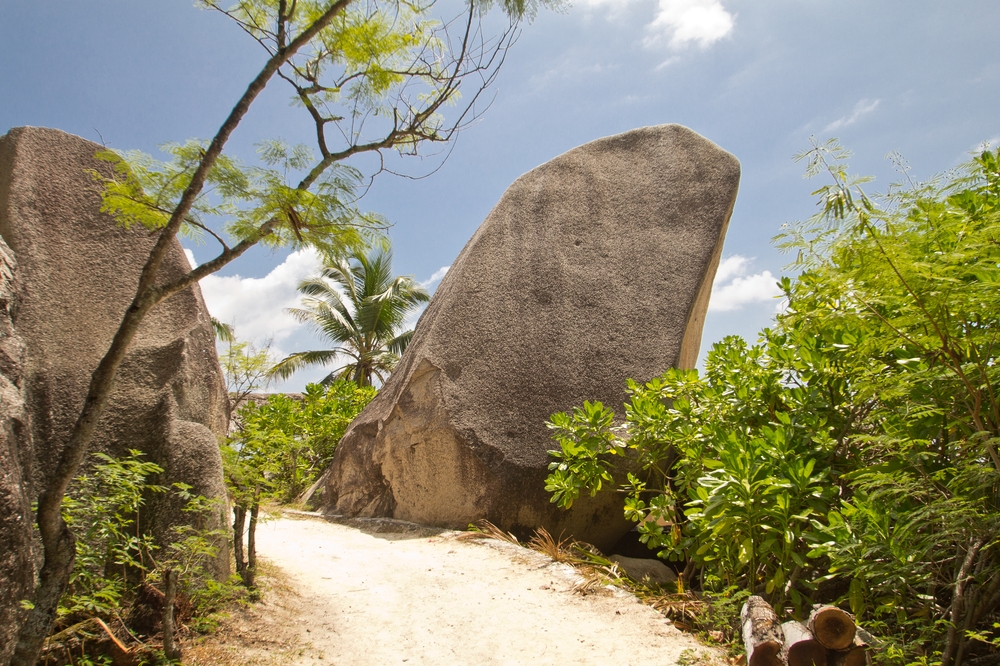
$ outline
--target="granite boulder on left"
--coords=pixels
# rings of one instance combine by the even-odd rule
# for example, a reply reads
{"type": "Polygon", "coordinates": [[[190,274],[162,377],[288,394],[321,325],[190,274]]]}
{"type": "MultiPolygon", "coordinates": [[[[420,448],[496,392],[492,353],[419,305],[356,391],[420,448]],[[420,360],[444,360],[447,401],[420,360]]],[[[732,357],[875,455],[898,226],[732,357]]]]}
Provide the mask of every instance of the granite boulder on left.
{"type": "MultiPolygon", "coordinates": [[[[102,146],[55,129],[19,127],[0,137],[0,234],[16,260],[13,330],[24,345],[17,387],[25,408],[16,459],[22,495],[34,499],[58,460],[63,445],[78,416],[94,369],[102,358],[134,294],[139,274],[156,237],[144,228],[125,229],[100,210],[100,190],[93,174],[109,167],[94,157],[102,146]]],[[[90,450],[121,457],[136,448],[165,470],[155,482],[165,486],[179,481],[192,486],[192,492],[220,500],[208,526],[220,527],[228,523],[218,437],[225,435],[228,418],[228,398],[216,354],[210,318],[197,284],[164,300],[147,315],[122,364],[90,450]]],[[[180,501],[165,494],[149,498],[142,521],[162,540],[169,539],[169,527],[185,521],[180,501]]],[[[174,279],[191,269],[179,242],[174,240],[160,270],[160,280],[174,279]]],[[[24,546],[4,540],[0,545],[1,562],[24,546]]],[[[228,552],[221,552],[213,565],[218,576],[228,573],[228,552]]]]}

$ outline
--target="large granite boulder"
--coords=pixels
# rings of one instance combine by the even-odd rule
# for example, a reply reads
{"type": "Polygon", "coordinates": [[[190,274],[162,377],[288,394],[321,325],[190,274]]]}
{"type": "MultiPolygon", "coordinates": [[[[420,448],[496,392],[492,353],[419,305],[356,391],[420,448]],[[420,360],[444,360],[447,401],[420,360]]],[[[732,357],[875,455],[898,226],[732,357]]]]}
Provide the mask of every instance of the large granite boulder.
{"type": "MultiPolygon", "coordinates": [[[[13,326],[26,346],[21,372],[25,407],[30,421],[30,450],[21,452],[21,483],[31,499],[53,468],[82,405],[92,372],[107,349],[126,308],[131,302],[141,269],[155,240],[153,234],[142,228],[124,229],[100,211],[99,185],[92,174],[108,167],[93,157],[102,146],[57,130],[22,126],[0,138],[0,235],[16,255],[18,309],[13,326]]],[[[228,400],[215,350],[213,330],[199,288],[195,285],[158,305],[147,315],[120,369],[107,409],[100,421],[91,449],[119,457],[136,448],[166,470],[156,482],[165,485],[180,481],[192,486],[193,492],[220,500],[214,526],[224,525],[225,495],[218,438],[227,432],[228,400]]],[[[158,535],[166,535],[169,527],[185,520],[178,501],[162,494],[151,498],[141,519],[158,535]]],[[[179,243],[174,241],[161,268],[161,280],[176,278],[191,269],[179,243]]],[[[216,563],[218,575],[228,571],[228,553],[221,553],[216,563]]],[[[0,542],[0,558],[18,547],[5,541],[0,542]]]]}
{"type": "Polygon", "coordinates": [[[34,582],[34,566],[32,548],[32,518],[29,498],[22,474],[30,442],[29,421],[24,402],[22,372],[25,348],[23,342],[14,329],[12,319],[17,303],[15,283],[16,261],[8,246],[0,238],[0,664],[8,664],[15,646],[20,600],[30,597],[34,582]]]}
{"type": "Polygon", "coordinates": [[[707,304],[737,192],[740,168],[737,159],[689,129],[674,124],[639,129],[583,145],[525,174],[510,187],[451,267],[417,326],[412,343],[378,396],[356,419],[339,445],[324,492],[324,512],[356,516],[382,516],[435,525],[461,528],[483,517],[506,529],[526,531],[541,526],[609,548],[628,528],[614,492],[579,500],[568,513],[552,505],[543,487],[553,443],[544,423],[551,414],[596,399],[622,412],[627,377],[645,381],[673,367],[691,368],[696,362],[707,304]]]}

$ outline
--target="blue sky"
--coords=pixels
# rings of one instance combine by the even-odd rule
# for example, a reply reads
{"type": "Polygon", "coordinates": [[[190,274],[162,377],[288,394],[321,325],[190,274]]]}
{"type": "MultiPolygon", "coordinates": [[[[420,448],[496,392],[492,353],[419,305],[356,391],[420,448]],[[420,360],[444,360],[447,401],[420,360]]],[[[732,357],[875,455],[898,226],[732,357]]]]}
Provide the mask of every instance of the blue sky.
{"type": "MultiPolygon", "coordinates": [[[[855,152],[853,171],[877,176],[873,189],[885,188],[895,177],[884,155],[899,150],[919,178],[952,168],[982,141],[1000,142],[1000,49],[995,45],[1000,6],[996,1],[727,0],[577,0],[563,12],[542,11],[523,31],[493,88],[494,102],[478,123],[463,133],[443,166],[433,157],[407,166],[411,174],[432,174],[418,181],[382,175],[361,204],[390,218],[396,270],[433,287],[509,184],[522,173],[583,142],[646,125],[674,122],[690,127],[739,157],[744,172],[703,339],[703,349],[730,332],[753,338],[776,311],[773,283],[788,260],[769,244],[782,225],[809,216],[816,206],[809,193],[821,183],[805,181],[792,155],[809,147],[809,137],[838,137],[855,152]]],[[[211,136],[266,57],[261,49],[223,16],[195,8],[189,0],[0,0],[0,132],[19,124],[56,127],[117,148],[155,152],[163,142],[211,136]]],[[[211,310],[250,338],[273,335],[276,351],[284,353],[323,345],[281,312],[295,302],[295,283],[316,269],[314,256],[255,251],[201,284],[211,310]]],[[[302,110],[289,107],[289,91],[276,84],[259,100],[229,145],[236,154],[250,159],[255,141],[274,137],[308,143],[312,130],[302,110]]],[[[446,18],[461,10],[461,0],[440,0],[432,12],[446,18]]],[[[295,390],[324,372],[303,372],[278,389],[295,390]]],[[[209,248],[187,244],[198,262],[209,258],[209,248]]]]}

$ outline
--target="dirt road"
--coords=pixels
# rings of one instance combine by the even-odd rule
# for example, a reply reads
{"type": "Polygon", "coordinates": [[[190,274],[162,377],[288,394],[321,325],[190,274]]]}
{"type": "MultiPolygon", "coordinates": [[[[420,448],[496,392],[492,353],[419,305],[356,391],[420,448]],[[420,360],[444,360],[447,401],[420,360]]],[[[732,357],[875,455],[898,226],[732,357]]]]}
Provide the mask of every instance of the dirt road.
{"type": "Polygon", "coordinates": [[[663,616],[623,592],[581,595],[572,589],[580,579],[572,568],[520,547],[491,540],[455,540],[454,535],[387,521],[367,523],[360,528],[320,520],[283,518],[258,527],[258,552],[281,571],[290,588],[270,611],[262,611],[264,625],[240,630],[244,645],[258,646],[261,653],[275,653],[268,645],[280,631],[286,648],[280,662],[298,664],[335,664],[339,666],[400,665],[528,665],[563,664],[633,666],[674,664],[685,649],[687,658],[709,654],[707,649],[673,627],[663,616]]]}

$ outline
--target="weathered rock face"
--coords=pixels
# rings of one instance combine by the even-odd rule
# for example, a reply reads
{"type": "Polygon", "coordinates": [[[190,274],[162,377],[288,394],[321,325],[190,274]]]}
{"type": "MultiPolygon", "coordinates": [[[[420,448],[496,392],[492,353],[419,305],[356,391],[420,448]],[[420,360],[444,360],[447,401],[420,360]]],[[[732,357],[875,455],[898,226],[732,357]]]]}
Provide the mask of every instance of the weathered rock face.
{"type": "Polygon", "coordinates": [[[19,601],[29,597],[33,587],[34,577],[30,502],[22,476],[23,458],[30,444],[29,421],[25,407],[21,381],[24,356],[24,344],[14,329],[12,319],[16,304],[16,288],[14,282],[16,264],[13,254],[0,238],[0,664],[7,664],[12,656],[16,638],[19,601]]]}
{"type": "MultiPolygon", "coordinates": [[[[59,459],[59,454],[81,408],[93,370],[103,356],[131,299],[154,238],[144,229],[125,230],[100,211],[99,186],[90,173],[108,167],[93,158],[101,146],[57,130],[22,127],[0,138],[0,234],[15,254],[18,266],[16,279],[19,308],[13,326],[26,345],[22,371],[25,408],[30,419],[31,451],[21,452],[23,484],[31,498],[59,459]]],[[[164,301],[148,314],[119,372],[108,408],[99,423],[92,450],[120,456],[135,448],[166,470],[157,483],[183,482],[193,486],[193,492],[212,498],[225,498],[217,436],[226,434],[228,401],[214,347],[214,335],[197,285],[164,301]]],[[[148,503],[144,519],[159,534],[183,519],[175,501],[159,496],[148,503]]],[[[161,280],[176,278],[190,269],[179,243],[173,243],[161,269],[161,280]]],[[[228,568],[228,555],[222,552],[217,563],[220,574],[228,568]]]]}
{"type": "Polygon", "coordinates": [[[455,261],[416,328],[415,337],[392,377],[345,434],[330,470],[324,500],[326,513],[387,517],[458,528],[483,517],[508,530],[544,526],[557,536],[562,530],[606,548],[630,528],[622,519],[621,503],[612,493],[579,500],[568,513],[549,503],[544,484],[552,441],[543,422],[554,412],[566,410],[587,400],[599,400],[621,413],[627,377],[645,381],[672,367],[694,367],[706,309],[738,187],[739,165],[734,157],[685,127],[667,125],[631,131],[583,145],[523,175],[508,190],[455,261]]]}

